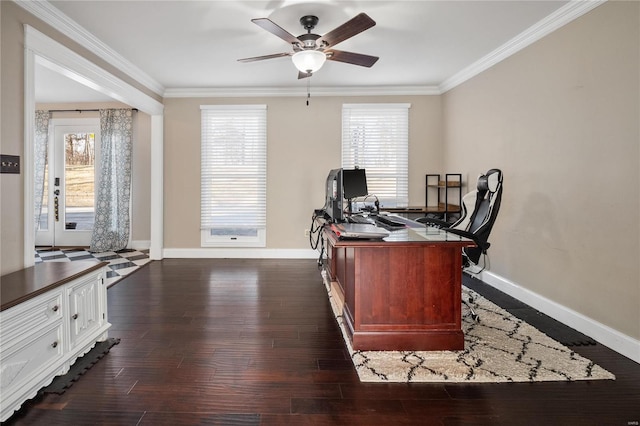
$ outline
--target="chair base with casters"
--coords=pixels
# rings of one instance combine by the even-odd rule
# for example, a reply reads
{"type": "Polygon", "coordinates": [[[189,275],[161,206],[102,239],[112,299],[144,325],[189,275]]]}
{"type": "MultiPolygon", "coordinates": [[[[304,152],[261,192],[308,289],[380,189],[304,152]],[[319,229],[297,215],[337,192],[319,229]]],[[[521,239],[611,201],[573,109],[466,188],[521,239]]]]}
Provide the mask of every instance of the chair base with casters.
{"type": "Polygon", "coordinates": [[[466,301],[463,297],[462,301],[468,308],[470,312],[472,319],[477,322],[480,322],[480,318],[478,314],[476,313],[471,304],[474,302],[473,296],[469,294],[467,294],[467,299],[466,301]]]}
{"type": "MultiPolygon", "coordinates": [[[[457,221],[452,223],[429,217],[417,219],[417,221],[426,225],[446,230],[449,232],[474,240],[475,247],[468,247],[463,249],[463,270],[473,274],[478,274],[485,269],[487,262],[487,252],[490,246],[488,238],[501,204],[502,186],[502,172],[498,169],[490,169],[487,173],[479,176],[476,189],[467,194],[462,198],[461,215],[457,221]],[[472,268],[479,267],[480,258],[484,259],[480,271],[471,272],[472,268]]],[[[472,307],[473,298],[469,295],[465,301],[463,297],[463,303],[469,307],[473,319],[479,322],[479,317],[472,307]]]]}

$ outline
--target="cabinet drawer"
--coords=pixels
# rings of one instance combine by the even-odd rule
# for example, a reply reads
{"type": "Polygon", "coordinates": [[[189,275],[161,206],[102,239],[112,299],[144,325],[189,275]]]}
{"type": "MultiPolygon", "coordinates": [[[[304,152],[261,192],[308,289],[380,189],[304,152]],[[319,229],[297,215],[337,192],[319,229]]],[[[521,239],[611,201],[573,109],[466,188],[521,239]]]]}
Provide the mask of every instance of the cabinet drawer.
{"type": "Polygon", "coordinates": [[[49,370],[63,357],[63,325],[62,321],[44,328],[38,332],[3,349],[0,355],[0,391],[3,395],[3,400],[11,397],[11,390],[32,379],[38,378],[44,371],[49,370]]]}
{"type": "Polygon", "coordinates": [[[14,339],[22,339],[27,335],[61,319],[63,310],[62,306],[63,294],[62,288],[60,290],[47,293],[4,311],[0,312],[0,319],[1,331],[0,346],[3,348],[11,343],[14,339]]]}

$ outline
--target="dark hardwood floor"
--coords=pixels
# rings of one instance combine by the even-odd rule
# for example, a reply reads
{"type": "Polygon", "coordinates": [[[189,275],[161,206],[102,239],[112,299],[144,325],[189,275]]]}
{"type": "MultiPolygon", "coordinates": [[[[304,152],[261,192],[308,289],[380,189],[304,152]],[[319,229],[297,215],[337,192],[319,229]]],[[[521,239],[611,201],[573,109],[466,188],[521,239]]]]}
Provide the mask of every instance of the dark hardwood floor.
{"type": "MultiPolygon", "coordinates": [[[[6,423],[16,425],[188,425],[209,424],[230,425],[336,425],[637,425],[640,420],[640,365],[598,344],[577,346],[573,349],[617,375],[616,381],[600,381],[505,384],[372,384],[360,383],[346,351],[338,326],[333,317],[315,260],[168,259],[151,263],[108,289],[110,336],[122,340],[62,395],[46,394],[30,401],[6,423]]],[[[482,283],[474,287],[482,292],[482,283]]]]}

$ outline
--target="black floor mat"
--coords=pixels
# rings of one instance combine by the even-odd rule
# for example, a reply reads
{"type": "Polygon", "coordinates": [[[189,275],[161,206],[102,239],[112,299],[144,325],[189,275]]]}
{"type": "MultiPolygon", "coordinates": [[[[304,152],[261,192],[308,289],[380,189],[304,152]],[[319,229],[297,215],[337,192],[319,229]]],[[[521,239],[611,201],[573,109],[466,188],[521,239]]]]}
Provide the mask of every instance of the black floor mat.
{"type": "Polygon", "coordinates": [[[526,309],[512,309],[508,311],[518,318],[541,330],[550,337],[568,347],[575,346],[581,346],[594,345],[598,342],[570,327],[563,324],[549,316],[532,308],[526,309]]]}
{"type": "Polygon", "coordinates": [[[48,393],[62,394],[76,381],[105,355],[109,352],[112,347],[120,342],[120,338],[109,338],[104,341],[99,342],[86,354],[80,358],[73,364],[68,372],[64,375],[56,377],[50,385],[40,390],[40,392],[45,394],[48,393]]]}

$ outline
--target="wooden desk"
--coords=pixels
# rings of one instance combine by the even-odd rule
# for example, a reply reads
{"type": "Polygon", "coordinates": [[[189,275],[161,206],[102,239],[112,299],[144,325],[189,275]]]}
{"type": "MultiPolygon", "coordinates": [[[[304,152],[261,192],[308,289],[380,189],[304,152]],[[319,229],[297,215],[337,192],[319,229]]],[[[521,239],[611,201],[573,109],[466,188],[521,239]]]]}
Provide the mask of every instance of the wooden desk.
{"type": "Polygon", "coordinates": [[[327,265],[331,280],[337,283],[344,296],[343,314],[353,348],[359,350],[459,350],[464,348],[464,337],[461,328],[461,305],[462,247],[475,245],[472,241],[434,228],[405,228],[392,234],[383,240],[341,240],[326,226],[323,233],[327,246],[328,258],[327,265]]]}

